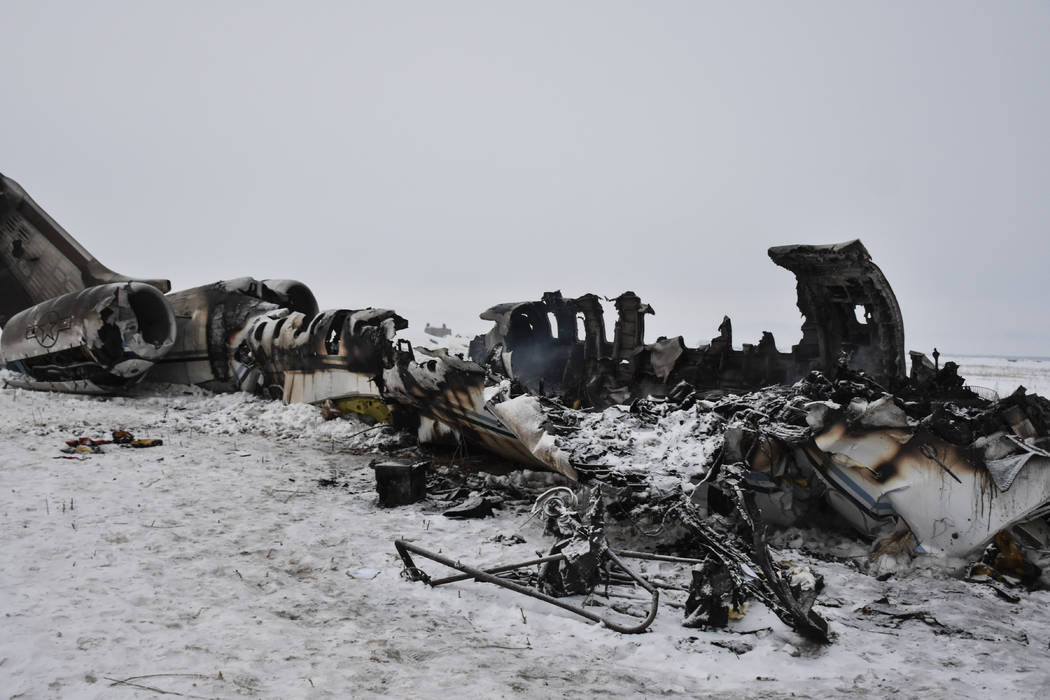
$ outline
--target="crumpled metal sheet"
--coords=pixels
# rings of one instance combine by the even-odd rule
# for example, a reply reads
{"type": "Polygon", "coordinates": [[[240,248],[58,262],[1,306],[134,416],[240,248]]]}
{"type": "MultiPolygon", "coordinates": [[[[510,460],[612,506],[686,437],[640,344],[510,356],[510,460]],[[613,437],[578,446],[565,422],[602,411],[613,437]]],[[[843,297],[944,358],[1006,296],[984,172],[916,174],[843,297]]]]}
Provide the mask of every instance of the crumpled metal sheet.
{"type": "Polygon", "coordinates": [[[663,382],[667,382],[673,369],[685,350],[684,342],[681,336],[656,341],[647,347],[655,375],[663,382]]]}
{"type": "Polygon", "coordinates": [[[498,403],[490,401],[485,405],[515,437],[525,446],[528,451],[548,469],[561,474],[575,481],[579,478],[576,471],[570,463],[568,454],[558,447],[554,437],[543,427],[547,420],[538,399],[530,395],[524,394],[498,403]]]}
{"type": "Polygon", "coordinates": [[[499,408],[506,397],[500,395],[510,386],[488,386],[486,370],[475,363],[452,356],[444,349],[433,351],[423,348],[413,348],[406,343],[398,350],[395,365],[383,372],[383,393],[388,400],[416,410],[421,415],[450,427],[463,439],[522,466],[554,471],[574,480],[578,477],[564,454],[554,447],[552,439],[546,435],[542,426],[543,416],[529,401],[533,397],[523,396],[524,401],[510,403],[501,410],[507,421],[501,417],[499,408]]]}
{"type": "Polygon", "coordinates": [[[1025,452],[996,460],[986,461],[985,465],[999,490],[1004,492],[1010,489],[1021,469],[1025,467],[1031,459],[1038,455],[1032,452],[1025,452]]]}
{"type": "Polygon", "coordinates": [[[921,551],[963,556],[987,544],[997,532],[1025,519],[1050,501],[1050,459],[1037,453],[983,463],[974,449],[951,444],[924,429],[853,429],[844,421],[833,423],[814,436],[813,449],[808,451],[819,474],[842,497],[833,501],[840,513],[862,528],[871,524],[868,519],[902,518],[914,535],[921,551]]]}

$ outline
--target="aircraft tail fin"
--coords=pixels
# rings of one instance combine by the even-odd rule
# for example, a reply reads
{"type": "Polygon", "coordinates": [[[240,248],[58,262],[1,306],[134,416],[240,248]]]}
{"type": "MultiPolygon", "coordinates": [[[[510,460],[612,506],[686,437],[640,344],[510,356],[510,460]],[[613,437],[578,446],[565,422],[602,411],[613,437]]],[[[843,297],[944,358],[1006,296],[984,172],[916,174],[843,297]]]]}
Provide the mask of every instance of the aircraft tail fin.
{"type": "Polygon", "coordinates": [[[0,174],[0,328],[17,312],[51,298],[97,285],[115,282],[138,281],[147,283],[166,293],[171,287],[169,280],[140,280],[116,273],[102,264],[31,198],[17,182],[0,174]]]}

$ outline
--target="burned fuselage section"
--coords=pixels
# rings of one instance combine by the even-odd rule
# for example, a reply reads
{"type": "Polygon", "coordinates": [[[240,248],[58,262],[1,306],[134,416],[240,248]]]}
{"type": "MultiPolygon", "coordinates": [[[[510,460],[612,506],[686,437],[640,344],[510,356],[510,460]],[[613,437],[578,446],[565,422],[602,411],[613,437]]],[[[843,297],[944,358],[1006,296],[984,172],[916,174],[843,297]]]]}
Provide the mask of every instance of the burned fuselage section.
{"type": "Polygon", "coordinates": [[[769,249],[773,261],[795,273],[798,281],[798,305],[804,316],[802,340],[787,353],[778,351],[772,335],[766,332],[759,342],[734,350],[731,321],[725,317],[710,344],[696,348],[687,347],[681,336],[644,342],[645,315],[655,312],[632,291],[614,298],[617,315],[611,340],[607,338],[604,313],[598,296],[591,294],[565,299],[559,291],[545,294],[540,301],[496,305],[481,314],[496,325],[485,335],[476,337],[470,348],[471,359],[525,386],[532,393],[555,397],[569,405],[602,407],[648,396],[667,396],[681,381],[699,389],[748,390],[772,384],[791,384],[815,370],[829,373],[842,361],[890,386],[904,378],[903,324],[895,295],[859,240],[824,246],[797,245],[769,249]]]}
{"type": "Polygon", "coordinates": [[[388,415],[381,394],[382,371],[394,363],[393,336],[407,323],[392,311],[379,309],[318,311],[314,297],[306,286],[294,281],[241,278],[165,295],[143,283],[118,283],[93,287],[38,304],[15,315],[3,330],[3,351],[8,367],[27,376],[22,385],[57,391],[115,393],[148,376],[153,381],[198,385],[213,391],[245,391],[297,403],[334,402],[339,409],[384,418],[388,415]]]}
{"type": "Polygon", "coordinates": [[[394,364],[392,336],[407,323],[392,311],[379,309],[319,311],[313,293],[303,284],[293,280],[260,280],[240,278],[169,294],[167,298],[172,307],[177,328],[176,344],[151,373],[151,380],[198,385],[214,391],[244,391],[296,403],[334,402],[343,410],[383,417],[387,414],[380,395],[382,370],[394,364]]]}
{"type": "Polygon", "coordinates": [[[640,380],[642,359],[637,351],[643,344],[645,314],[653,312],[632,292],[626,292],[615,300],[619,314],[612,341],[607,340],[604,316],[600,298],[591,294],[568,300],[557,291],[545,294],[541,301],[503,304],[491,308],[481,314],[481,318],[496,323],[487,335],[476,337],[470,348],[471,359],[506,377],[519,382],[532,393],[559,397],[566,402],[593,405],[624,402],[632,396],[631,384],[640,380]]]}
{"type": "MultiPolygon", "coordinates": [[[[593,294],[568,299],[557,291],[544,294],[540,301],[501,304],[484,311],[480,318],[494,322],[493,329],[471,341],[468,359],[404,348],[385,378],[388,399],[413,409],[459,437],[508,458],[568,475],[576,473],[563,454],[552,446],[553,438],[539,402],[549,399],[571,408],[602,408],[651,396],[663,397],[709,389],[744,391],[763,386],[792,383],[814,371],[830,372],[852,362],[890,386],[903,380],[903,329],[896,300],[882,274],[859,241],[827,246],[791,246],[770,249],[772,260],[794,272],[798,278],[799,306],[805,316],[802,341],[788,353],[780,353],[768,332],[759,343],[734,350],[730,319],[724,318],[717,337],[704,347],[688,348],[681,336],[645,342],[645,317],[655,311],[630,290],[615,298],[616,320],[609,338],[601,298],[593,294]],[[863,324],[854,317],[859,307],[871,322],[863,324]]],[[[428,422],[420,436],[423,440],[436,432],[428,422]]]]}
{"type": "Polygon", "coordinates": [[[785,525],[796,523],[814,503],[825,503],[860,531],[876,539],[906,532],[910,551],[962,556],[984,546],[998,533],[1042,514],[1050,501],[1050,413],[1039,398],[991,401],[968,390],[950,362],[943,369],[913,352],[911,376],[905,374],[902,318],[892,290],[859,241],[827,246],[785,246],[769,250],[773,261],[795,273],[798,283],[798,305],[803,314],[802,339],[787,352],[780,352],[768,332],[758,344],[733,348],[731,322],[725,319],[709,345],[689,349],[681,337],[644,342],[645,316],[654,311],[631,291],[614,298],[617,319],[608,338],[601,300],[592,294],[570,299],[551,291],[538,301],[496,305],[482,314],[494,327],[471,343],[471,362],[439,352],[422,359],[404,351],[387,381],[393,400],[414,406],[424,415],[449,426],[465,440],[525,464],[584,479],[595,475],[594,452],[574,452],[571,445],[589,410],[656,400],[687,407],[712,404],[708,398],[730,395],[721,411],[731,411],[719,464],[702,468],[714,474],[722,463],[738,466],[765,521],[785,525]]]}
{"type": "Polygon", "coordinates": [[[891,287],[860,241],[855,241],[827,246],[792,245],[769,248],[769,255],[773,262],[793,272],[797,279],[798,307],[805,319],[802,329],[803,337],[790,354],[795,365],[787,367],[788,382],[804,377],[811,369],[829,373],[841,359],[852,369],[864,372],[886,387],[894,386],[905,375],[904,338],[903,321],[899,306],[891,287]]]}
{"type": "Polygon", "coordinates": [[[331,401],[339,411],[359,413],[383,420],[389,418],[382,394],[382,373],[394,364],[393,339],[396,331],[408,326],[406,321],[391,310],[369,308],[361,310],[329,310],[310,315],[300,312],[282,310],[256,318],[244,331],[233,336],[230,345],[233,350],[231,367],[241,389],[280,397],[287,403],[316,403],[331,401]]]}
{"type": "MultiPolygon", "coordinates": [[[[541,402],[549,399],[569,408],[603,408],[647,397],[683,396],[699,390],[749,391],[763,386],[790,384],[817,370],[830,373],[853,364],[890,387],[903,381],[903,329],[896,300],[882,274],[859,241],[827,246],[788,246],[769,250],[774,261],[797,274],[800,307],[805,317],[802,341],[788,353],[780,353],[768,332],[758,344],[733,348],[731,321],[725,317],[713,341],[699,348],[688,348],[681,336],[645,342],[645,317],[655,311],[630,290],[615,298],[616,319],[609,338],[601,298],[593,294],[568,299],[557,291],[544,294],[540,301],[501,304],[484,311],[480,318],[494,322],[489,333],[475,337],[469,348],[470,361],[438,352],[422,357],[410,347],[399,352],[396,366],[387,372],[388,399],[412,408],[466,440],[508,458],[568,475],[576,472],[556,446],[541,402]],[[862,309],[866,324],[856,319],[856,309],[862,309]]],[[[421,440],[435,432],[428,424],[421,440]]]]}

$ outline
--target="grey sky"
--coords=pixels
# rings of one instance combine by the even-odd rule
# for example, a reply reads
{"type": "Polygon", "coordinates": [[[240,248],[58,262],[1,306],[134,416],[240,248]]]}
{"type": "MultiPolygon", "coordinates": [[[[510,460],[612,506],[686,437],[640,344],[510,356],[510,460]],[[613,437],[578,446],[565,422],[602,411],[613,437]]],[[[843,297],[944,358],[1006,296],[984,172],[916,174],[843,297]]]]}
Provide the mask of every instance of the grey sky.
{"type": "Polygon", "coordinates": [[[1050,311],[1044,299],[1050,250],[1050,2],[372,2],[53,2],[6,0],[0,18],[0,55],[4,60],[0,105],[0,172],[14,178],[104,263],[125,274],[169,277],[177,289],[235,276],[293,277],[311,285],[323,307],[383,306],[397,309],[415,325],[444,321],[459,330],[483,330],[476,314],[493,303],[538,298],[544,290],[614,295],[631,288],[657,309],[648,335],[683,333],[690,345],[714,336],[723,313],[732,316],[738,346],[771,329],[783,351],[800,337],[793,278],[764,255],[769,245],[862,239],[894,287],[903,310],[909,349],[1050,355],[1050,311]]]}

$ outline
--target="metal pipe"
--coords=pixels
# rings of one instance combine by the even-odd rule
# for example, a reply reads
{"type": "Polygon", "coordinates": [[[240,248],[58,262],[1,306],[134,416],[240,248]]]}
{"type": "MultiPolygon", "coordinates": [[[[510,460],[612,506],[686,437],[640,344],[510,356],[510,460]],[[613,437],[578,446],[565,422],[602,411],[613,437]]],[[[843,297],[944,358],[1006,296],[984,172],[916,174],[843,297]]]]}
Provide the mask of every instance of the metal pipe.
{"type": "MultiPolygon", "coordinates": [[[[405,564],[409,575],[430,585],[434,585],[431,579],[415,565],[409,553],[414,553],[470,575],[457,580],[472,579],[483,582],[487,582],[548,603],[602,625],[616,632],[624,634],[635,634],[643,632],[650,626],[657,613],[659,602],[659,592],[649,584],[625,567],[621,559],[610,550],[606,550],[612,560],[648,591],[652,593],[652,602],[650,612],[640,624],[632,626],[625,626],[597,615],[581,607],[572,605],[538,591],[499,577],[489,572],[466,565],[402,540],[394,540],[395,547],[405,564]]],[[[565,559],[565,555],[560,554],[542,558],[549,561],[565,559]]],[[[529,562],[520,566],[532,565],[537,562],[529,562]]],[[[509,567],[496,567],[505,570],[510,570],[509,567]]],[[[447,583],[446,578],[437,580],[447,583]]]]}
{"type": "Polygon", "coordinates": [[[661,561],[677,563],[699,564],[704,561],[696,559],[655,554],[645,552],[626,550],[622,550],[617,553],[622,557],[644,560],[661,561]]]}
{"type": "MultiPolygon", "coordinates": [[[[553,561],[564,559],[566,555],[560,554],[555,554],[515,564],[510,564],[482,570],[486,573],[491,574],[497,574],[517,569],[553,561]]],[[[462,574],[460,575],[447,577],[430,581],[428,585],[437,586],[465,580],[469,580],[473,577],[468,574],[462,574]]]]}

